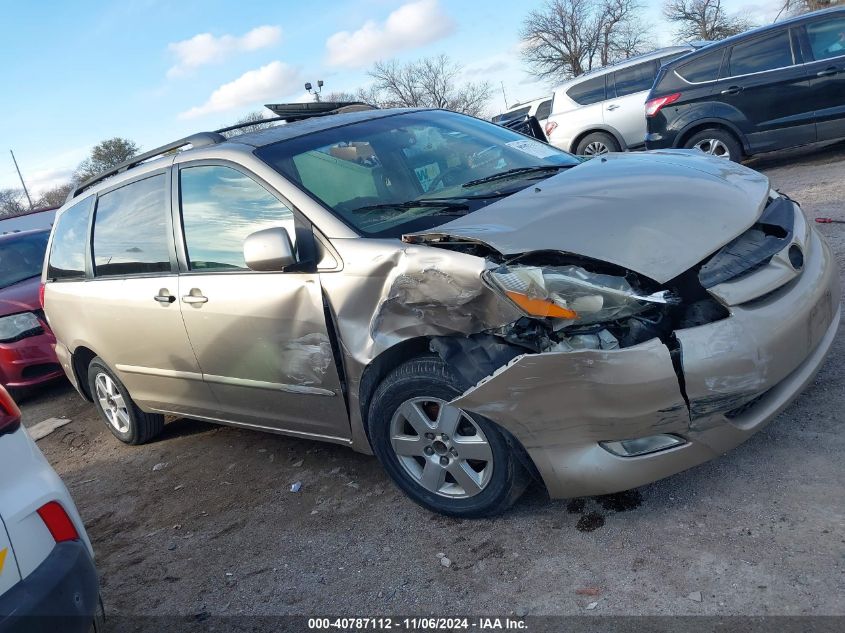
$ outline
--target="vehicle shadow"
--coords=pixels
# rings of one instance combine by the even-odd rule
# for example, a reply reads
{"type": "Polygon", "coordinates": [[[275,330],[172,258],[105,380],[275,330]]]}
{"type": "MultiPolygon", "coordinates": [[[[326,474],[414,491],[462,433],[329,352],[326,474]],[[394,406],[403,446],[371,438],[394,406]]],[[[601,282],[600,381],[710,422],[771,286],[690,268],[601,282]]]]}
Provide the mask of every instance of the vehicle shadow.
{"type": "Polygon", "coordinates": [[[837,158],[837,155],[845,153],[845,140],[813,144],[791,149],[757,155],[743,162],[745,166],[758,170],[790,166],[797,164],[810,164],[814,162],[827,162],[832,158],[837,158]]]}

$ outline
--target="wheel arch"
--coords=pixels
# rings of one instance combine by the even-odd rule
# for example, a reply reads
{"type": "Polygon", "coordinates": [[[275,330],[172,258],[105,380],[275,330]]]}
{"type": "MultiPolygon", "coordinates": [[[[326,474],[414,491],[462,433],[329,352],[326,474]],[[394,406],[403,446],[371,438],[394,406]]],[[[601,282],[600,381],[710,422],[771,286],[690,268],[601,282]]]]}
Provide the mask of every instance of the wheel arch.
{"type": "Polygon", "coordinates": [[[627,151],[628,147],[620,133],[611,126],[601,124],[599,125],[594,125],[580,132],[574,136],[569,149],[570,153],[575,153],[578,145],[587,135],[598,132],[609,134],[615,138],[622,151],[627,151]]]}
{"type": "Polygon", "coordinates": [[[93,395],[91,394],[88,382],[88,368],[92,360],[98,356],[94,351],[85,346],[79,346],[72,352],[71,361],[72,367],[81,395],[90,402],[93,402],[93,395]]]}
{"type": "Polygon", "coordinates": [[[737,139],[746,155],[749,153],[749,146],[745,136],[736,125],[724,119],[714,118],[706,118],[704,119],[698,119],[686,126],[677,134],[674,145],[675,148],[682,148],[689,138],[695,134],[705,129],[714,128],[721,128],[729,132],[737,139]]]}
{"type": "Polygon", "coordinates": [[[369,408],[376,389],[385,376],[401,364],[411,359],[435,354],[430,350],[431,337],[421,336],[402,341],[383,351],[370,362],[363,370],[359,384],[358,399],[361,419],[366,436],[371,448],[371,440],[369,436],[369,408]]]}

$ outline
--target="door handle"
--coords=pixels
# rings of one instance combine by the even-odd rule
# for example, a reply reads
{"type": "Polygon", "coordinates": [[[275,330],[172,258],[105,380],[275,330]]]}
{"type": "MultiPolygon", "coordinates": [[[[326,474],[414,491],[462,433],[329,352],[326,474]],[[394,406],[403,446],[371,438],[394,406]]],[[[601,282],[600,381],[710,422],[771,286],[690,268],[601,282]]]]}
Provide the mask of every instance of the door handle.
{"type": "Polygon", "coordinates": [[[831,76],[837,74],[840,70],[836,67],[829,67],[819,72],[815,75],[818,77],[822,77],[831,76]]]}
{"type": "Polygon", "coordinates": [[[171,304],[176,301],[176,297],[170,294],[167,289],[161,289],[157,295],[153,297],[155,301],[164,304],[171,304]]]}
{"type": "Polygon", "coordinates": [[[739,86],[733,86],[721,91],[722,96],[723,95],[734,95],[739,93],[743,91],[743,88],[739,86]]]}
{"type": "Polygon", "coordinates": [[[617,104],[612,104],[607,107],[608,112],[609,111],[612,111],[618,109],[620,106],[617,104]]]}
{"type": "Polygon", "coordinates": [[[207,302],[208,298],[199,293],[199,290],[193,289],[191,294],[186,295],[182,296],[182,302],[189,304],[202,304],[207,302]],[[196,294],[193,293],[196,292],[196,294]]]}

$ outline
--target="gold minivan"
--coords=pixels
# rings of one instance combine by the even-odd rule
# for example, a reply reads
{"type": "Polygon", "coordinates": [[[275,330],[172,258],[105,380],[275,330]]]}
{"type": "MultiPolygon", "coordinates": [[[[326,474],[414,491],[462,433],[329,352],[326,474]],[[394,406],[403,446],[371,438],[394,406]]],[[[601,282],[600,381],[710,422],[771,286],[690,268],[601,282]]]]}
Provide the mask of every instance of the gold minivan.
{"type": "Polygon", "coordinates": [[[138,445],[155,437],[170,414],[342,444],[377,456],[391,477],[413,500],[439,513],[468,517],[496,514],[513,504],[533,475],[554,498],[610,493],[654,481],[720,455],[764,426],[810,382],[829,349],[840,321],[839,281],[831,251],[795,202],[771,189],[766,177],[744,167],[691,151],[611,154],[586,161],[490,122],[442,110],[395,109],[336,112],[337,104],[309,104],[277,126],[226,138],[218,133],[199,134],[147,153],[76,188],[56,218],[43,274],[45,314],[57,338],[56,352],[70,380],[97,408],[114,436],[138,445]]]}

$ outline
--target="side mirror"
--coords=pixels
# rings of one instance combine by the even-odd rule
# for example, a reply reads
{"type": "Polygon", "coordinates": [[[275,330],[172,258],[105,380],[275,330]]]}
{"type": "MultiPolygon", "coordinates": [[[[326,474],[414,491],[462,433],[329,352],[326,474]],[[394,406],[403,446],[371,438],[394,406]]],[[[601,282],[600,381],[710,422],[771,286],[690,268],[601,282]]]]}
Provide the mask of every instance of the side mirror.
{"type": "Polygon", "coordinates": [[[280,271],[296,262],[292,244],[287,230],[282,227],[275,227],[251,233],[245,240],[243,250],[246,264],[251,270],[260,271],[280,271]]]}

